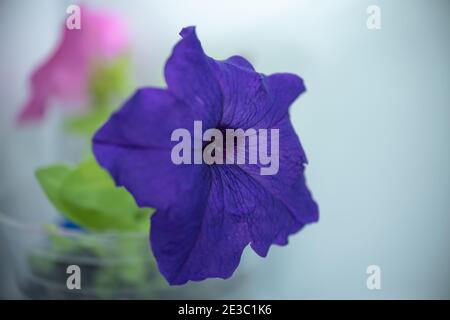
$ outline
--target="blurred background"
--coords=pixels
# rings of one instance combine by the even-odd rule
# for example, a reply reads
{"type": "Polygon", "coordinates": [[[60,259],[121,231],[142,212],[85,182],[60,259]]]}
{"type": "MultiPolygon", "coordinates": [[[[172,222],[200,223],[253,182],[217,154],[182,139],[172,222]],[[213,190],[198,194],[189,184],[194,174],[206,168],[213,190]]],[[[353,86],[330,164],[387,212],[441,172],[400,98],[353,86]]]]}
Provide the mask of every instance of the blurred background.
{"type": "MultiPolygon", "coordinates": [[[[295,73],[304,78],[308,91],[296,101],[291,110],[292,120],[310,161],[306,173],[309,186],[320,207],[320,221],[290,238],[290,244],[285,247],[272,247],[267,258],[262,259],[247,248],[235,276],[227,281],[213,279],[188,285],[187,297],[271,299],[380,299],[450,298],[450,145],[449,141],[450,125],[450,2],[446,0],[379,0],[217,1],[140,1],[99,0],[83,2],[95,8],[104,8],[123,15],[130,23],[134,72],[139,86],[164,86],[162,70],[182,27],[195,24],[206,53],[219,60],[238,53],[248,58],[258,71],[268,74],[283,71],[295,73]],[[381,30],[369,30],[366,25],[368,5],[377,4],[381,10],[381,30]],[[381,290],[368,290],[366,268],[374,264],[381,268],[381,290]]],[[[0,0],[0,7],[0,180],[0,211],[9,218],[21,217],[32,224],[55,216],[56,212],[43,193],[34,176],[34,169],[58,161],[78,161],[79,140],[61,133],[61,111],[53,107],[42,124],[18,127],[13,122],[30,89],[28,80],[31,72],[55,47],[68,6],[75,1],[45,0],[33,2],[23,0],[0,0]]],[[[16,246],[4,232],[0,236],[0,298],[23,298],[14,281],[16,246]]],[[[30,235],[24,232],[15,235],[24,239],[30,235]]]]}

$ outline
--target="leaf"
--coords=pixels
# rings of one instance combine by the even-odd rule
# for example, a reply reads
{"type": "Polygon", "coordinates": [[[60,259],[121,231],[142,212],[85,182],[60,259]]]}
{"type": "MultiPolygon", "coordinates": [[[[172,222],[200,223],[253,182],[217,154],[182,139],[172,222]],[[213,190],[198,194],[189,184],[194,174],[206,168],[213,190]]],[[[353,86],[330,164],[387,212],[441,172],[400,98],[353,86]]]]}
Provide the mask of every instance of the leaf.
{"type": "Polygon", "coordinates": [[[71,170],[67,165],[61,164],[45,167],[36,170],[35,174],[39,183],[49,199],[53,204],[59,211],[65,211],[64,204],[60,200],[59,191],[65,178],[70,174],[71,170]]]}
{"type": "Polygon", "coordinates": [[[133,87],[132,82],[130,78],[131,60],[129,55],[123,55],[111,62],[106,64],[100,63],[95,66],[90,78],[89,89],[95,105],[108,105],[112,98],[122,98],[129,95],[133,87]]]}
{"type": "Polygon", "coordinates": [[[70,131],[79,134],[88,136],[90,138],[93,134],[107,119],[110,115],[120,104],[125,98],[131,94],[135,86],[130,78],[131,60],[128,55],[124,55],[115,59],[111,62],[98,62],[92,66],[92,70],[89,81],[89,90],[91,98],[91,106],[82,115],[71,117],[65,124],[65,128],[70,131]]]}
{"type": "Polygon", "coordinates": [[[82,135],[87,135],[85,136],[91,137],[100,126],[107,120],[109,116],[112,112],[112,110],[105,107],[92,107],[88,113],[75,117],[68,119],[65,124],[65,128],[69,131],[82,135]]]}
{"type": "Polygon", "coordinates": [[[107,172],[100,167],[92,157],[71,170],[66,166],[60,165],[39,169],[36,174],[41,185],[50,200],[61,213],[69,220],[89,230],[98,231],[149,231],[149,216],[152,210],[144,208],[138,208],[132,196],[124,188],[116,187],[112,179],[107,172]]]}

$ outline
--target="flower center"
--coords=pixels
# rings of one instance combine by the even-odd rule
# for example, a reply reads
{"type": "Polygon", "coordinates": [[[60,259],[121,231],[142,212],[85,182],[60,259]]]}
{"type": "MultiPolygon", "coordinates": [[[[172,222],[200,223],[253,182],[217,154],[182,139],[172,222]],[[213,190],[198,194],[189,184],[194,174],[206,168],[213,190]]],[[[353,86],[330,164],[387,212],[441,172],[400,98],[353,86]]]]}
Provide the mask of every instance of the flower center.
{"type": "MultiPolygon", "coordinates": [[[[226,135],[226,129],[228,129],[223,127],[219,127],[215,130],[219,130],[221,134],[221,138],[214,137],[216,136],[211,137],[211,141],[204,141],[202,149],[203,156],[212,161],[213,158],[218,159],[215,157],[221,157],[222,159],[222,163],[226,163],[226,143],[225,139],[226,135]]],[[[205,161],[208,162],[210,161],[205,161]]]]}

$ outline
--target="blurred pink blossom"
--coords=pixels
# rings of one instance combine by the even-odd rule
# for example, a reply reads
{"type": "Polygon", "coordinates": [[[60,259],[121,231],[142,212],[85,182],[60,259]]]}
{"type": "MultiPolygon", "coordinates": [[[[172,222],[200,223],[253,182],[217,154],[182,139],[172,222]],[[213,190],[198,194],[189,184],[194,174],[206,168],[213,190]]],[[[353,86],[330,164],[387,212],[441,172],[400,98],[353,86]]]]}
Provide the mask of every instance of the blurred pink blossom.
{"type": "Polygon", "coordinates": [[[42,119],[50,103],[54,100],[65,106],[75,106],[79,108],[87,108],[89,100],[89,81],[93,66],[99,63],[106,63],[110,60],[126,52],[129,46],[129,37],[127,25],[123,19],[103,10],[93,10],[81,5],[81,29],[69,30],[64,23],[63,35],[58,46],[48,59],[35,70],[31,77],[31,96],[20,111],[17,120],[19,124],[30,121],[42,119]]]}

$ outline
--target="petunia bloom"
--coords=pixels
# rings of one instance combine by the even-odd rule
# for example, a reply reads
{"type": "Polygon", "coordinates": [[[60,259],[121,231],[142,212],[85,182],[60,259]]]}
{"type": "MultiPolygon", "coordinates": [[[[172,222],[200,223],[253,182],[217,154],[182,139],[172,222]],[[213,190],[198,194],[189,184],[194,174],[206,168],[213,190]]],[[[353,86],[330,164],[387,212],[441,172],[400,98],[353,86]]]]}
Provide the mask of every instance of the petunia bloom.
{"type": "Polygon", "coordinates": [[[212,277],[229,278],[238,266],[244,248],[249,244],[258,255],[266,256],[272,244],[287,245],[289,235],[297,232],[307,224],[318,220],[318,207],[306,185],[304,174],[306,157],[289,118],[288,108],[305,89],[302,79],[294,74],[279,73],[266,76],[255,71],[251,64],[242,57],[235,56],[223,61],[214,60],[205,54],[196,35],[194,26],[181,30],[182,40],[176,45],[165,67],[166,89],[140,88],[97,132],[93,139],[93,150],[98,162],[109,171],[117,184],[129,190],[139,206],[156,208],[151,223],[151,246],[161,272],[171,285],[183,284],[189,280],[197,281],[212,277]],[[276,175],[260,175],[260,164],[187,164],[176,165],[171,160],[171,151],[176,142],[171,141],[171,133],[179,127],[194,131],[194,121],[202,121],[204,129],[216,128],[222,131],[230,128],[279,129],[279,169],[276,175]]]}
{"type": "Polygon", "coordinates": [[[121,18],[104,11],[91,10],[83,5],[80,9],[81,17],[81,28],[69,30],[65,25],[61,41],[49,59],[35,70],[31,78],[31,96],[20,111],[17,119],[18,123],[42,119],[50,103],[54,100],[65,105],[74,105],[84,108],[89,100],[89,82],[94,65],[106,63],[125,52],[129,46],[129,38],[126,24],[121,18]]]}

